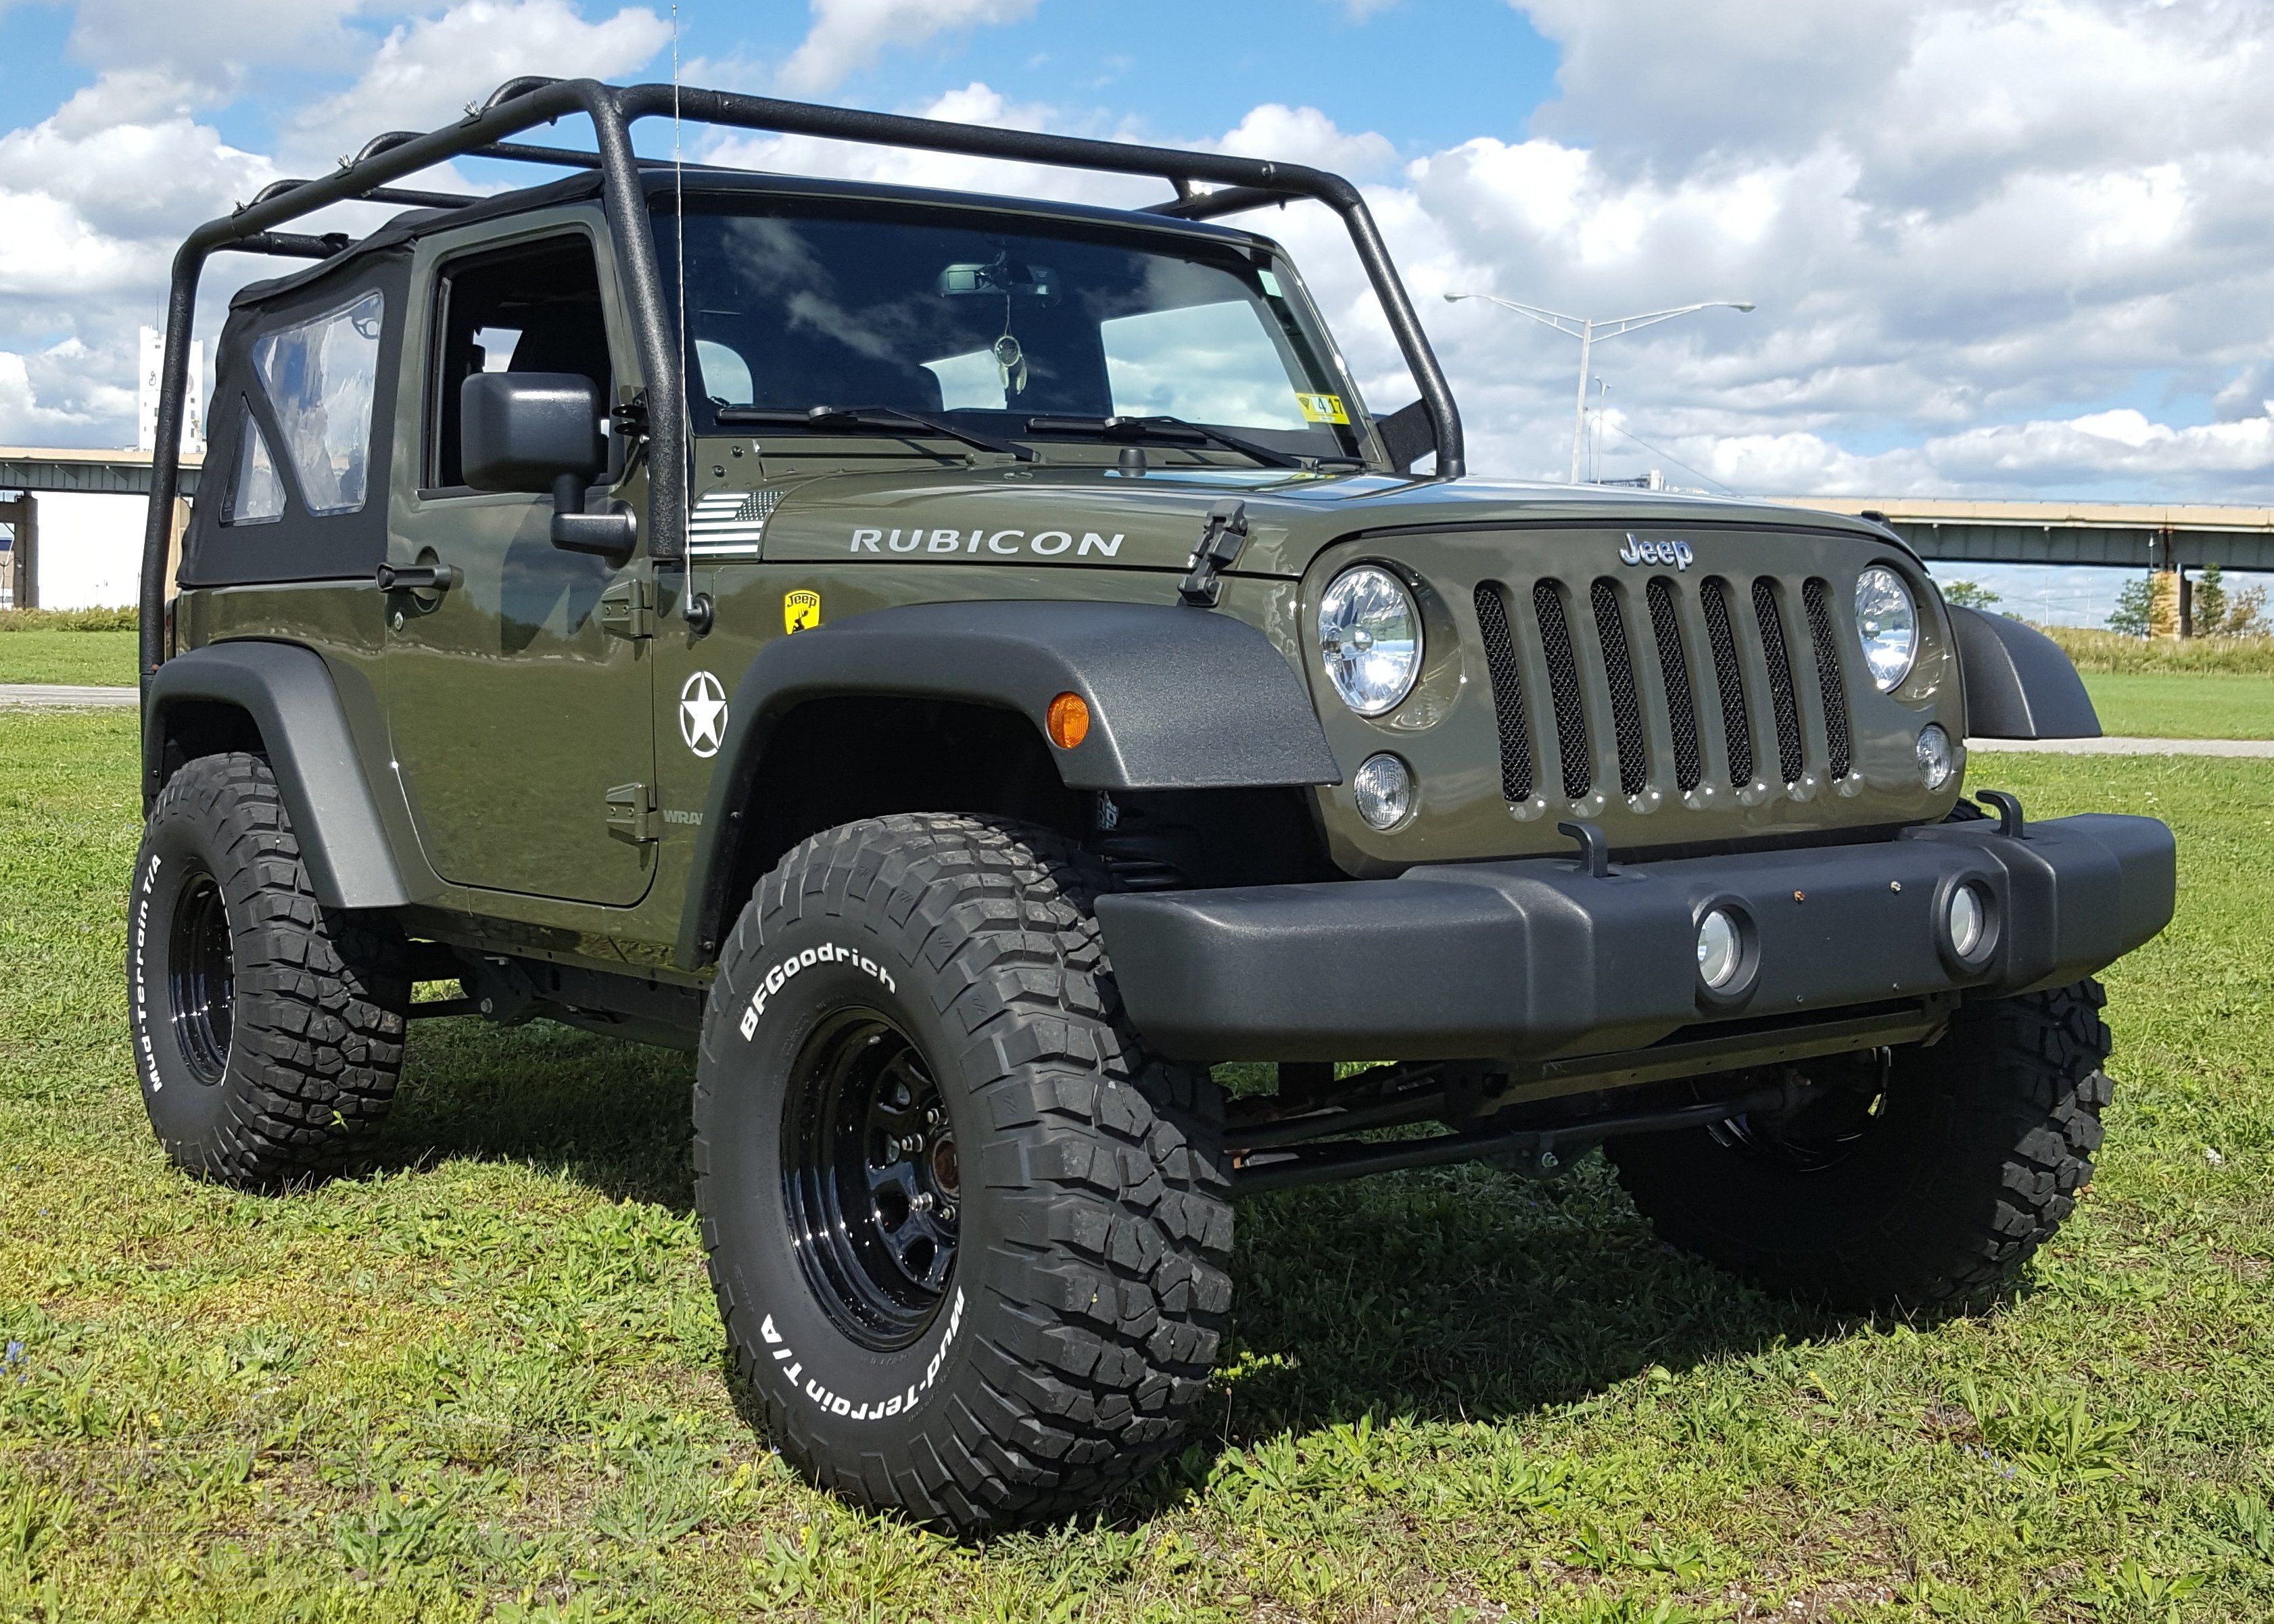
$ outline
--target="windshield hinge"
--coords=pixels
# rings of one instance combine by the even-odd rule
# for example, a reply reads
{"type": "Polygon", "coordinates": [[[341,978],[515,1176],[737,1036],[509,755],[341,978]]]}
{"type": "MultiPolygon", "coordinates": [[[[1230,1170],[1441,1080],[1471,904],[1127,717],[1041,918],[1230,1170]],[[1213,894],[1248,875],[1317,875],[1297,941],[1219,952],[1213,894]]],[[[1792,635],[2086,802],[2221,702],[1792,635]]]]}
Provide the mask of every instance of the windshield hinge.
{"type": "Polygon", "coordinates": [[[632,640],[651,638],[655,633],[655,596],[653,583],[644,576],[630,576],[612,585],[600,596],[599,618],[603,630],[609,635],[632,640]]]}
{"type": "Polygon", "coordinates": [[[651,786],[645,783],[631,783],[613,787],[606,791],[607,826],[611,837],[636,844],[654,843],[659,837],[659,818],[656,810],[651,786]]]}
{"type": "Polygon", "coordinates": [[[1189,560],[1188,573],[1179,585],[1179,599],[1186,605],[1213,609],[1220,600],[1222,574],[1235,564],[1249,536],[1244,501],[1227,498],[1216,503],[1209,510],[1199,541],[1189,560]]]}
{"type": "Polygon", "coordinates": [[[650,437],[650,425],[646,391],[643,389],[629,400],[613,406],[607,414],[617,436],[633,444],[646,445],[650,437]]]}

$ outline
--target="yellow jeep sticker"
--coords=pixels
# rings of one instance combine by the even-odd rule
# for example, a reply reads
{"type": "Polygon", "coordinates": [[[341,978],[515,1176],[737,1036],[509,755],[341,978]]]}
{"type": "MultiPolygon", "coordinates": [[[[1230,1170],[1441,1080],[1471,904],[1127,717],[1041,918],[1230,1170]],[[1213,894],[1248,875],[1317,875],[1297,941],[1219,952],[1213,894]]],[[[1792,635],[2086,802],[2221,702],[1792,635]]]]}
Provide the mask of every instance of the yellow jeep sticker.
{"type": "Polygon", "coordinates": [[[1298,393],[1295,397],[1304,417],[1310,422],[1347,425],[1350,421],[1341,398],[1337,395],[1298,393]]]}
{"type": "Polygon", "coordinates": [[[817,626],[821,619],[821,598],[817,590],[797,590],[786,592],[783,602],[784,631],[791,634],[817,626]]]}

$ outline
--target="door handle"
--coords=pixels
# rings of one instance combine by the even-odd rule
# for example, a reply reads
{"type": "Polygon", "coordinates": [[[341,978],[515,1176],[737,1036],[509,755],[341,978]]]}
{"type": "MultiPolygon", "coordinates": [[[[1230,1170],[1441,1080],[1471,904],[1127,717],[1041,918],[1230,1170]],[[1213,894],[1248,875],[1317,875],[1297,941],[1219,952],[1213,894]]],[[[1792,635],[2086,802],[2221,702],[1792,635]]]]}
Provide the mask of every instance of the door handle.
{"type": "Polygon", "coordinates": [[[444,591],[458,584],[463,579],[462,572],[455,567],[439,564],[396,565],[382,563],[376,568],[374,580],[379,590],[387,593],[397,590],[444,591]]]}

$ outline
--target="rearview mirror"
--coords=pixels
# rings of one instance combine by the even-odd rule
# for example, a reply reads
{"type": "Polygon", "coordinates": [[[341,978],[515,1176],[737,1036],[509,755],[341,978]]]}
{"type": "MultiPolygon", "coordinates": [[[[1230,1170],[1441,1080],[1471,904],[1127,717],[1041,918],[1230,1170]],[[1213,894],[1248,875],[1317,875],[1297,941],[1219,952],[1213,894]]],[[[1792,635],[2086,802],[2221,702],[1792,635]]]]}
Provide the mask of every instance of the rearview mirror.
{"type": "Polygon", "coordinates": [[[946,266],[937,277],[937,290],[941,295],[1013,297],[1054,303],[1058,292],[1058,278],[1050,268],[1012,259],[1006,252],[990,263],[958,263],[946,266]]]}
{"type": "Polygon", "coordinates": [[[585,488],[607,465],[597,388],[589,378],[578,374],[501,372],[469,375],[461,385],[461,460],[465,483],[481,491],[552,493],[555,506],[549,535],[554,545],[568,550],[608,555],[628,555],[636,541],[636,523],[629,508],[611,501],[598,514],[585,511],[585,488]]]}

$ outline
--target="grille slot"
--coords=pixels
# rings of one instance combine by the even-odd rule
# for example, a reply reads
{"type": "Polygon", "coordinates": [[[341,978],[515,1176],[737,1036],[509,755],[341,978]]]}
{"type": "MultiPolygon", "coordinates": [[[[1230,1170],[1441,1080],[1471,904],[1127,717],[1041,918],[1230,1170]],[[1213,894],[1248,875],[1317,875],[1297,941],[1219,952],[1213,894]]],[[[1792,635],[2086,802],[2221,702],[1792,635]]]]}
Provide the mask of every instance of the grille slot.
{"type": "Polygon", "coordinates": [[[1804,583],[1803,596],[1810,627],[1826,732],[1829,775],[1835,780],[1848,777],[1852,766],[1851,727],[1845,702],[1838,649],[1829,607],[1827,583],[1813,577],[1804,583]]]}
{"type": "Polygon", "coordinates": [[[1519,664],[1509,623],[1503,586],[1489,581],[1475,588],[1474,601],[1493,692],[1498,731],[1502,784],[1505,799],[1516,804],[1530,801],[1534,790],[1534,763],[1524,714],[1519,664]]]}
{"type": "Polygon", "coordinates": [[[1533,604],[1541,639],[1541,649],[1548,671],[1551,698],[1557,727],[1562,789],[1566,797],[1576,800],[1589,794],[1592,786],[1591,757],[1583,703],[1583,695],[1561,589],[1555,583],[1541,581],[1534,586],[1533,604]]]}
{"type": "Polygon", "coordinates": [[[1768,576],[1757,577],[1752,589],[1753,604],[1768,673],[1781,771],[1786,784],[1795,783],[1801,778],[1804,766],[1792,666],[1773,583],[1768,576]]]}
{"type": "Polygon", "coordinates": [[[1729,583],[1717,577],[1702,583],[1701,600],[1714,663],[1733,788],[1743,788],[1753,781],[1756,767],[1743,684],[1729,610],[1729,583]]]}
{"type": "Polygon", "coordinates": [[[1673,585],[1665,576],[1652,578],[1646,594],[1664,688],[1675,755],[1675,777],[1678,787],[1685,793],[1696,789],[1703,779],[1702,754],[1695,705],[1679,624],[1673,585]]]}
{"type": "Polygon", "coordinates": [[[1600,577],[1593,584],[1591,596],[1610,699],[1623,793],[1630,796],[1640,793],[1648,782],[1647,757],[1631,650],[1615,584],[1608,577],[1600,577]]]}

